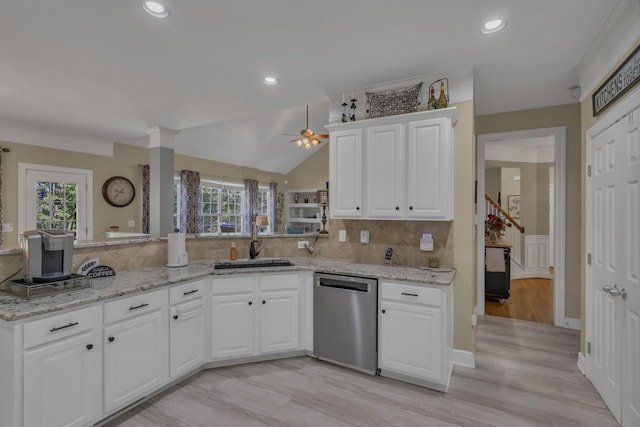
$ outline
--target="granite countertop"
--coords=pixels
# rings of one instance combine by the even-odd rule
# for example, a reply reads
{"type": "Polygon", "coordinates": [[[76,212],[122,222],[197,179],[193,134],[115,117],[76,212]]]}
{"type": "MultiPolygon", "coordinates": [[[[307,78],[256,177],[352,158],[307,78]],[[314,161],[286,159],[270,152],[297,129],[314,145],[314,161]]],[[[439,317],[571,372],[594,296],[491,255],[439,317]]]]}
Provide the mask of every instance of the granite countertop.
{"type": "MultiPolygon", "coordinates": [[[[178,268],[154,267],[119,273],[112,278],[94,280],[92,287],[28,300],[0,291],[0,319],[7,321],[14,321],[81,306],[155,289],[182,282],[210,276],[220,276],[238,274],[248,274],[272,272],[301,271],[301,270],[349,275],[399,281],[407,281],[422,284],[450,286],[455,275],[455,269],[427,269],[408,267],[381,265],[360,264],[332,258],[286,258],[294,266],[240,269],[213,270],[216,263],[230,263],[225,260],[220,261],[212,260],[190,262],[188,266],[178,268]]],[[[247,262],[240,259],[238,263],[247,262]]],[[[268,260],[266,257],[259,260],[268,260]]]]}

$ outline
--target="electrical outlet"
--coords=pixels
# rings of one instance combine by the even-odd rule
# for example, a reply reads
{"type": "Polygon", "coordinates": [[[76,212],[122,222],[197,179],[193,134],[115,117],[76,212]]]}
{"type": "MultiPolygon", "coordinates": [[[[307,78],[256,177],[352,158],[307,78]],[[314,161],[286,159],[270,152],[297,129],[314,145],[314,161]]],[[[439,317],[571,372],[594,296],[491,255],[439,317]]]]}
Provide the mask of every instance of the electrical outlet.
{"type": "Polygon", "coordinates": [[[12,223],[6,223],[2,225],[2,231],[5,232],[12,232],[14,231],[14,227],[12,223]]]}
{"type": "Polygon", "coordinates": [[[369,242],[369,230],[361,230],[360,233],[360,242],[366,244],[370,243],[369,242]]]}
{"type": "Polygon", "coordinates": [[[298,249],[306,249],[309,245],[309,241],[298,241],[298,249]]]}
{"type": "Polygon", "coordinates": [[[339,230],[339,242],[346,242],[346,230],[339,230]]]}
{"type": "Polygon", "coordinates": [[[135,227],[135,220],[128,220],[128,227],[135,227]]]}

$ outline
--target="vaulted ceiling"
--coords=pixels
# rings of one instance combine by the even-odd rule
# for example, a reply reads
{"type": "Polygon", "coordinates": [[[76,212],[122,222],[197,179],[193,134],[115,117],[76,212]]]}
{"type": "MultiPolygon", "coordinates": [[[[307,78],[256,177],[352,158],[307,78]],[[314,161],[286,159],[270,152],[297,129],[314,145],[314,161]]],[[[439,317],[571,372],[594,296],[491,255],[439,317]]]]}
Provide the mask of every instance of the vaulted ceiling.
{"type": "Polygon", "coordinates": [[[24,0],[3,2],[0,17],[0,118],[56,133],[138,144],[149,128],[159,126],[183,131],[175,151],[285,174],[313,152],[294,148],[281,133],[296,133],[304,127],[304,104],[311,104],[310,128],[322,133],[328,117],[328,96],[390,81],[463,69],[473,69],[477,115],[575,102],[568,88],[577,83],[574,67],[618,0],[399,0],[392,2],[350,1],[251,0],[220,2],[208,0],[162,0],[170,12],[168,19],[153,18],[143,11],[141,0],[88,1],[84,0],[24,0]],[[505,30],[491,35],[480,34],[481,23],[496,16],[508,20],[505,30]],[[280,84],[266,87],[261,79],[267,74],[278,77],[280,84]]]}

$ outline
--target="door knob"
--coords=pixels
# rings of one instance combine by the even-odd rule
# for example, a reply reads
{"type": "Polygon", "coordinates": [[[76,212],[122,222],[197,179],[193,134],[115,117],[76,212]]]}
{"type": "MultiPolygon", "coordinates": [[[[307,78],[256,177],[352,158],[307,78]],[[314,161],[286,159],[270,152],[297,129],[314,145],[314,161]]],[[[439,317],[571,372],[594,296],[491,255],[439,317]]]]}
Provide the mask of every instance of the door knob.
{"type": "Polygon", "coordinates": [[[603,285],[602,288],[602,290],[606,293],[610,293],[610,292],[613,288],[611,286],[607,285],[603,285]]]}
{"type": "Polygon", "coordinates": [[[626,299],[627,295],[626,291],[623,287],[623,289],[618,289],[616,284],[614,287],[610,289],[609,294],[614,297],[622,296],[623,299],[626,299]]]}
{"type": "Polygon", "coordinates": [[[113,342],[115,339],[116,338],[112,336],[108,338],[109,343],[110,342],[113,342]]]}
{"type": "Polygon", "coordinates": [[[93,344],[87,344],[86,346],[87,350],[92,350],[93,348],[93,344]]]}

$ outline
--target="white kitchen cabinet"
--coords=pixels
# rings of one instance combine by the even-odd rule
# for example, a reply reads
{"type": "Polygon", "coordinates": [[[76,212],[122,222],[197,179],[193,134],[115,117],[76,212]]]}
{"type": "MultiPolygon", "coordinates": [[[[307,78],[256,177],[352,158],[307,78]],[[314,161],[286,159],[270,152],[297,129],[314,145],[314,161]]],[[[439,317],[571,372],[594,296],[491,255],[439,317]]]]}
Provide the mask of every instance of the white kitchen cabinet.
{"type": "Polygon", "coordinates": [[[368,127],[366,131],[366,139],[365,148],[367,160],[366,164],[367,176],[366,182],[367,192],[367,202],[366,215],[370,218],[402,218],[405,212],[404,200],[402,196],[405,179],[405,151],[404,130],[402,124],[391,124],[387,125],[368,127]]]}
{"type": "Polygon", "coordinates": [[[170,368],[170,378],[174,378],[188,372],[204,363],[206,358],[206,342],[205,337],[206,315],[206,295],[208,280],[199,280],[170,288],[169,332],[170,348],[169,360],[170,368]]]}
{"type": "Polygon", "coordinates": [[[295,350],[300,347],[300,295],[298,274],[294,275],[266,275],[261,277],[260,282],[260,354],[295,350]]]}
{"type": "Polygon", "coordinates": [[[23,381],[23,426],[28,427],[60,427],[85,426],[91,424],[101,417],[102,384],[102,359],[101,330],[102,324],[101,307],[92,307],[32,322],[25,323],[25,343],[27,347],[24,352],[23,381]]]}
{"type": "Polygon", "coordinates": [[[363,172],[362,129],[358,128],[341,131],[332,131],[330,138],[330,175],[329,206],[331,218],[361,218],[363,211],[363,172]]]}
{"type": "Polygon", "coordinates": [[[212,360],[237,358],[252,355],[256,352],[255,337],[255,314],[256,309],[255,282],[256,278],[250,275],[217,279],[213,279],[211,307],[212,360]]]}
{"type": "Polygon", "coordinates": [[[299,274],[249,274],[236,277],[214,278],[212,287],[211,308],[212,360],[220,360],[254,356],[271,353],[299,350],[301,346],[299,274]]]}
{"type": "Polygon", "coordinates": [[[457,109],[448,108],[326,126],[330,133],[330,218],[413,220],[453,220],[453,128],[457,121],[457,109]]]}
{"type": "Polygon", "coordinates": [[[164,289],[105,304],[104,353],[104,409],[107,414],[132,402],[166,383],[168,379],[168,352],[168,291],[164,289]]]}
{"type": "Polygon", "coordinates": [[[452,127],[449,119],[443,118],[412,121],[407,124],[407,200],[406,205],[408,206],[407,219],[449,220],[453,219],[453,148],[452,127]]]}
{"type": "Polygon", "coordinates": [[[387,376],[445,391],[448,386],[452,361],[452,319],[451,286],[432,287],[414,284],[381,281],[379,299],[379,366],[382,376],[387,376]]]}

